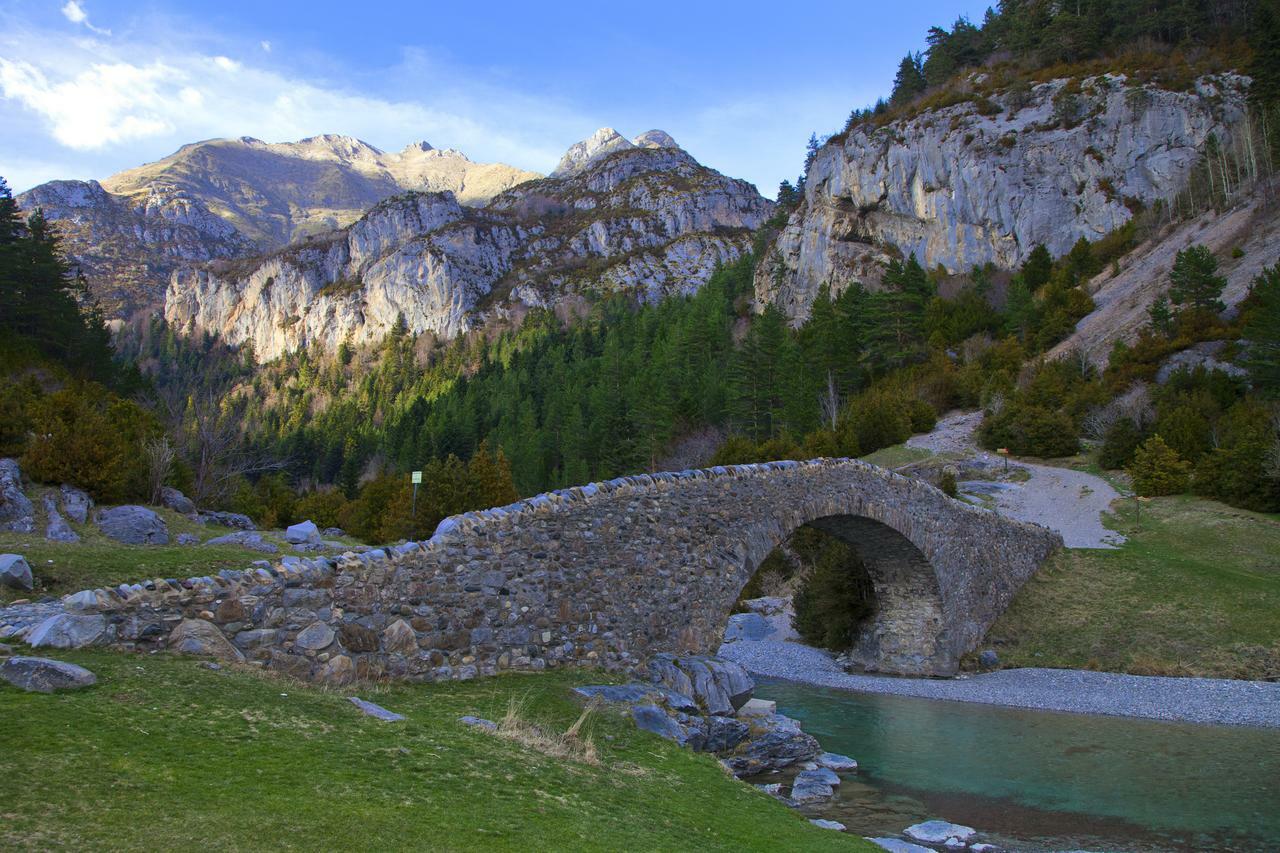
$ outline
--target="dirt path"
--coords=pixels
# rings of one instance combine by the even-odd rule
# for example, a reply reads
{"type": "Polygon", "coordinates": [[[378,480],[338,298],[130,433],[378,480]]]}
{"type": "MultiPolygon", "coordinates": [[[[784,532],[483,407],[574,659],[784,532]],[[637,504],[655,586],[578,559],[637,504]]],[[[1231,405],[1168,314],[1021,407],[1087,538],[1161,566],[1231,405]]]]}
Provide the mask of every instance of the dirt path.
{"type": "Polygon", "coordinates": [[[976,447],[972,436],[982,419],[982,412],[954,412],[941,419],[932,432],[907,439],[908,447],[953,455],[964,465],[982,469],[993,478],[965,480],[959,484],[962,493],[985,503],[1006,516],[1043,525],[1059,532],[1068,548],[1113,548],[1125,542],[1125,537],[1105,527],[1101,517],[1121,495],[1102,478],[1084,472],[1021,461],[1009,462],[1010,477],[1004,473],[1004,459],[976,447]]]}

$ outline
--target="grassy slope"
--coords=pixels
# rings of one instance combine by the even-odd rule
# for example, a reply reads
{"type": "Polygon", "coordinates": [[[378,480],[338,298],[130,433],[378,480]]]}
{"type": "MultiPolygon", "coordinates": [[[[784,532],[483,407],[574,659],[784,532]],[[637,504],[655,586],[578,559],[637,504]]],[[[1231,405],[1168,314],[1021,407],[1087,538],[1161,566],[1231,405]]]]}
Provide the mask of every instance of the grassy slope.
{"type": "Polygon", "coordinates": [[[492,678],[468,682],[358,690],[360,694],[409,717],[390,725],[363,716],[339,694],[240,667],[211,672],[192,659],[83,651],[57,655],[95,670],[100,684],[83,692],[30,695],[0,684],[0,771],[9,780],[0,822],[0,846],[9,849],[68,847],[99,849],[285,849],[725,849],[875,850],[853,836],[818,829],[771,798],[727,776],[712,757],[687,752],[611,714],[592,717],[585,726],[599,748],[599,766],[560,761],[458,723],[457,717],[468,712],[499,719],[513,696],[523,702],[525,716],[563,733],[580,711],[568,695],[567,686],[599,679],[598,673],[574,672],[492,678]]]}
{"type": "Polygon", "coordinates": [[[1006,666],[1040,666],[1088,668],[1135,673],[1257,678],[1280,675],[1280,523],[1280,519],[1189,496],[1157,499],[1143,506],[1141,528],[1135,528],[1132,502],[1120,501],[1108,523],[1131,539],[1115,551],[1073,550],[1062,552],[1026,585],[988,635],[1006,666]]]}
{"type": "MultiPolygon", "coordinates": [[[[29,534],[0,532],[0,553],[18,553],[26,557],[35,577],[36,589],[29,593],[0,588],[0,604],[19,598],[69,594],[86,588],[138,581],[158,577],[184,577],[214,573],[223,568],[242,569],[254,561],[293,552],[276,533],[263,532],[263,537],[281,547],[278,555],[264,554],[237,546],[129,546],[107,538],[91,523],[71,525],[81,537],[80,543],[51,543],[44,538],[45,519],[40,499],[41,490],[32,490],[29,495],[36,506],[37,531],[29,534]]],[[[154,508],[165,520],[172,543],[182,533],[194,534],[203,541],[234,531],[217,525],[200,525],[168,509],[154,508]]]]}

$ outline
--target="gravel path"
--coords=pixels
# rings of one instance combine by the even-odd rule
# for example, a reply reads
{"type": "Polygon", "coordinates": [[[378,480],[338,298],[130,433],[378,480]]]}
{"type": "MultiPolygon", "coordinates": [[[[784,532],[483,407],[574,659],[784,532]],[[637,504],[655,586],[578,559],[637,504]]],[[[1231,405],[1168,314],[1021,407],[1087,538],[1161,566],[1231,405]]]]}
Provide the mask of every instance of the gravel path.
{"type": "Polygon", "coordinates": [[[1280,728],[1280,683],[1215,679],[1152,677],[1082,671],[1031,668],[1006,670],[951,680],[886,677],[845,673],[826,652],[795,643],[764,641],[738,641],[722,645],[718,655],[737,662],[756,674],[827,687],[866,692],[1044,710],[1211,724],[1280,728]]]}
{"type": "MultiPolygon", "coordinates": [[[[1037,523],[1061,533],[1068,548],[1113,548],[1126,541],[1124,536],[1103,526],[1102,516],[1121,495],[1106,481],[1094,475],[1068,469],[1019,461],[1011,464],[1011,469],[1024,469],[1029,476],[1024,482],[973,480],[960,483],[962,493],[985,496],[993,502],[995,511],[1012,518],[1037,523]]],[[[907,446],[960,456],[965,461],[993,472],[1003,472],[1004,461],[998,456],[976,448],[973,442],[973,434],[982,420],[982,412],[957,412],[942,418],[932,432],[907,439],[907,446]]]]}

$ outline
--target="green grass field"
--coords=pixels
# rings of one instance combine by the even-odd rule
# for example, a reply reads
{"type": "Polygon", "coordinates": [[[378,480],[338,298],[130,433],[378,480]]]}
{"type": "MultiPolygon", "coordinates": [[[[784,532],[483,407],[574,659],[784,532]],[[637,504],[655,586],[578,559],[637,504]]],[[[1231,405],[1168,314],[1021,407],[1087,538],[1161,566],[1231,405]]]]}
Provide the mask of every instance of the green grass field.
{"type": "Polygon", "coordinates": [[[1062,552],[1023,588],[987,636],[1005,666],[1041,666],[1097,669],[1129,673],[1247,678],[1280,677],[1280,518],[1241,510],[1201,498],[1180,496],[1155,499],[1143,506],[1140,527],[1136,527],[1132,501],[1119,501],[1108,525],[1130,537],[1117,551],[1071,550],[1062,552]]]}
{"type": "Polygon", "coordinates": [[[362,687],[353,692],[409,717],[402,723],[384,723],[361,715],[345,696],[240,666],[211,671],[196,660],[163,654],[148,656],[88,650],[56,655],[94,670],[100,682],[87,690],[50,695],[28,694],[0,684],[0,771],[9,782],[0,816],[0,848],[15,849],[597,850],[876,850],[855,836],[822,830],[763,793],[728,776],[711,756],[692,753],[635,728],[627,718],[604,711],[591,717],[583,730],[596,743],[599,764],[560,759],[457,722],[462,713],[500,719],[513,699],[523,706],[522,717],[562,734],[581,712],[568,693],[570,685],[602,680],[599,673],[571,671],[422,686],[362,687]]]}

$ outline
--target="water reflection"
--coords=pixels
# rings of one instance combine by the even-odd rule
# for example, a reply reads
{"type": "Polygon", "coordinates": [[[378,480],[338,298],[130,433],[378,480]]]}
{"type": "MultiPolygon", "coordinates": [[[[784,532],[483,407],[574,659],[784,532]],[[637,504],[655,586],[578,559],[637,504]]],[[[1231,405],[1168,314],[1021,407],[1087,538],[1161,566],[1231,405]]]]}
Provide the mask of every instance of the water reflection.
{"type": "Polygon", "coordinates": [[[850,754],[860,761],[859,779],[842,786],[837,802],[826,808],[859,834],[896,834],[913,821],[934,816],[969,824],[1001,838],[1020,840],[1019,849],[1062,849],[1065,845],[1130,850],[1188,849],[1269,850],[1280,847],[1280,731],[1215,727],[1009,709],[960,703],[860,694],[763,679],[756,695],[777,700],[780,711],[796,718],[830,750],[850,754]]]}

